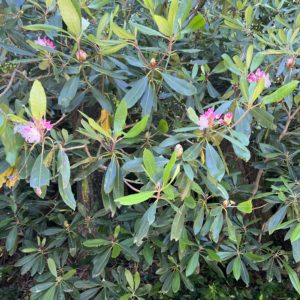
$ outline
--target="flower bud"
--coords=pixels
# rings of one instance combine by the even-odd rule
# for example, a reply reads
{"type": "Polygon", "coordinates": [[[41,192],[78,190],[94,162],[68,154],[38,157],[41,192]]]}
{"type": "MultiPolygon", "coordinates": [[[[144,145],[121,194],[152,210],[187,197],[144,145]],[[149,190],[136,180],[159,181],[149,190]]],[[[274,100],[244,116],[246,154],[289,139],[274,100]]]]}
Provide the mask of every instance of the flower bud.
{"type": "Polygon", "coordinates": [[[291,69],[294,68],[295,64],[296,64],[296,60],[294,56],[290,57],[289,57],[286,64],[287,68],[291,69]]]}
{"type": "Polygon", "coordinates": [[[150,66],[153,68],[156,67],[157,63],[155,58],[151,58],[150,62],[150,66]]]}
{"type": "Polygon", "coordinates": [[[38,197],[41,197],[42,195],[42,191],[40,187],[38,187],[34,189],[35,192],[38,197]]]}
{"type": "Polygon", "coordinates": [[[87,53],[83,50],[78,50],[76,53],[76,57],[79,62],[84,63],[82,62],[86,61],[87,57],[87,53]]]}
{"type": "Polygon", "coordinates": [[[177,159],[181,159],[183,154],[183,148],[181,144],[177,144],[175,147],[176,155],[177,159]]]}
{"type": "Polygon", "coordinates": [[[233,113],[231,112],[227,112],[224,116],[224,124],[228,126],[229,126],[231,122],[233,117],[233,113]]]}

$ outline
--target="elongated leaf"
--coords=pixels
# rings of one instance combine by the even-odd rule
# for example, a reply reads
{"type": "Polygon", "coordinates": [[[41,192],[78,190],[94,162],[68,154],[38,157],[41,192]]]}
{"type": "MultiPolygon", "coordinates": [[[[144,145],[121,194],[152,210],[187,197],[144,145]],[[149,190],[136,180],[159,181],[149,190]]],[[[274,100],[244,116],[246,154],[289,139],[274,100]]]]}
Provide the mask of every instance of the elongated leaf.
{"type": "Polygon", "coordinates": [[[237,207],[238,210],[244,213],[251,213],[253,209],[252,201],[250,198],[249,200],[239,203],[237,207]]]}
{"type": "Polygon", "coordinates": [[[42,154],[40,154],[35,161],[35,162],[32,169],[30,177],[30,186],[33,188],[41,188],[41,187],[49,185],[50,177],[50,173],[48,167],[47,169],[43,163],[43,158],[42,154]]]}
{"type": "Polygon", "coordinates": [[[214,148],[214,147],[207,143],[206,148],[206,163],[208,172],[215,178],[219,181],[221,181],[225,173],[225,168],[222,160],[217,152],[214,148]]]}
{"type": "Polygon", "coordinates": [[[110,193],[112,191],[115,180],[117,173],[118,163],[117,165],[117,160],[114,156],[111,160],[110,164],[109,164],[105,174],[104,183],[104,190],[106,194],[110,193]]]}
{"type": "Polygon", "coordinates": [[[113,23],[112,26],[112,30],[116,35],[122,39],[133,40],[135,39],[135,36],[133,34],[118,26],[117,24],[113,23]]]}
{"type": "Polygon", "coordinates": [[[127,104],[123,99],[118,106],[115,114],[114,121],[114,133],[120,133],[125,125],[127,116],[127,104]]]}
{"type": "Polygon", "coordinates": [[[152,179],[156,174],[156,167],[155,158],[150,150],[149,150],[145,148],[143,154],[143,162],[147,173],[152,179]]]}
{"type": "Polygon", "coordinates": [[[111,248],[110,248],[105,251],[105,252],[100,255],[97,255],[93,260],[94,267],[93,268],[92,273],[92,277],[94,278],[99,276],[104,270],[108,262],[111,255],[111,248]]]}
{"type": "Polygon", "coordinates": [[[110,245],[111,243],[110,241],[103,239],[90,239],[92,240],[87,240],[83,242],[83,245],[86,247],[98,247],[110,245]]]}
{"type": "Polygon", "coordinates": [[[186,206],[183,204],[178,210],[174,218],[171,229],[171,240],[173,240],[178,241],[180,238],[181,237],[184,226],[186,210],[187,210],[186,206]]]}
{"type": "Polygon", "coordinates": [[[73,3],[72,0],[58,0],[57,2],[62,18],[66,24],[69,32],[76,37],[80,37],[79,36],[81,32],[81,17],[73,3]]]}
{"type": "Polygon", "coordinates": [[[152,36],[157,36],[164,37],[164,35],[157,31],[153,29],[140,24],[135,23],[131,23],[131,25],[138,29],[138,31],[139,31],[144,34],[152,36]]]}
{"type": "Polygon", "coordinates": [[[158,27],[159,31],[163,34],[167,36],[171,36],[172,34],[172,29],[173,29],[171,25],[169,24],[168,20],[163,17],[162,17],[158,15],[154,15],[153,18],[158,27]]]}
{"type": "Polygon", "coordinates": [[[293,230],[291,234],[290,240],[292,241],[290,242],[293,242],[299,239],[300,237],[300,222],[293,230]]]}
{"type": "Polygon", "coordinates": [[[262,103],[264,104],[268,104],[281,101],[282,99],[286,97],[294,91],[297,87],[299,83],[299,81],[295,80],[288,83],[281,87],[277,90],[271,94],[266,96],[262,98],[262,103]]]}
{"type": "Polygon", "coordinates": [[[115,199],[115,202],[119,203],[119,204],[127,206],[141,203],[149,199],[153,196],[154,192],[152,191],[148,191],[146,192],[142,192],[135,194],[130,195],[115,199]]]}
{"type": "Polygon", "coordinates": [[[181,94],[185,96],[191,96],[197,93],[197,90],[194,85],[185,80],[181,79],[166,73],[162,73],[163,78],[171,89],[172,89],[180,94],[181,94]]]}
{"type": "Polygon", "coordinates": [[[149,116],[146,116],[136,124],[126,133],[124,135],[125,138],[133,138],[137,136],[142,132],[144,131],[146,127],[148,122],[149,116]]]}
{"type": "Polygon", "coordinates": [[[299,278],[297,274],[287,263],[283,262],[285,270],[287,271],[288,275],[293,286],[298,293],[299,295],[300,293],[300,283],[299,278]]]}
{"type": "Polygon", "coordinates": [[[67,155],[63,150],[59,150],[57,160],[58,167],[58,171],[61,174],[63,183],[63,188],[65,188],[69,185],[70,181],[70,163],[67,155]]]}
{"type": "Polygon", "coordinates": [[[129,108],[133,107],[142,96],[144,93],[146,89],[148,84],[148,80],[146,76],[142,78],[134,83],[131,88],[126,94],[123,99],[124,100],[127,102],[128,108],[129,108]]]}
{"type": "Polygon", "coordinates": [[[58,104],[66,108],[67,108],[75,96],[79,87],[80,81],[80,80],[78,76],[73,76],[75,77],[71,77],[64,85],[59,95],[58,100],[58,104]]]}
{"type": "Polygon", "coordinates": [[[187,277],[193,274],[198,266],[199,264],[199,252],[195,252],[189,260],[188,263],[186,270],[186,275],[187,277]]]}
{"type": "Polygon", "coordinates": [[[57,271],[55,262],[52,258],[48,258],[47,261],[48,266],[49,270],[54,277],[57,277],[57,271]]]}
{"type": "Polygon", "coordinates": [[[71,208],[73,210],[75,210],[76,206],[76,201],[73,194],[70,183],[64,188],[63,183],[63,179],[61,175],[59,175],[58,178],[58,182],[59,192],[65,204],[71,208]]]}
{"type": "Polygon", "coordinates": [[[46,96],[44,89],[40,81],[36,80],[35,80],[32,87],[30,92],[29,103],[30,107],[33,117],[39,120],[45,116],[46,112],[47,103],[46,96]]]}

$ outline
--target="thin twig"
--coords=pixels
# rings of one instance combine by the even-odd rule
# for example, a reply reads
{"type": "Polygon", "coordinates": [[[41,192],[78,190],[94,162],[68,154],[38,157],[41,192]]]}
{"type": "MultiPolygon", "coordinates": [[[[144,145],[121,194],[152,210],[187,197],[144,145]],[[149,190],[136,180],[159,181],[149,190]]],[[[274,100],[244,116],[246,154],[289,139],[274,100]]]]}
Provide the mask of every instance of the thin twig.
{"type": "Polygon", "coordinates": [[[33,81],[49,77],[50,76],[52,75],[49,73],[45,74],[47,75],[42,75],[35,77],[28,77],[25,73],[21,71],[16,69],[17,70],[15,71],[24,77],[29,81],[33,81]]]}
{"type": "Polygon", "coordinates": [[[281,141],[287,133],[289,127],[291,122],[295,117],[300,110],[300,106],[298,106],[296,110],[295,110],[293,114],[290,114],[288,111],[288,118],[284,129],[280,135],[279,137],[279,141],[281,141]]]}
{"type": "Polygon", "coordinates": [[[9,82],[7,86],[4,90],[0,95],[0,98],[6,94],[8,92],[12,85],[16,74],[17,69],[15,69],[12,74],[9,82]]]}

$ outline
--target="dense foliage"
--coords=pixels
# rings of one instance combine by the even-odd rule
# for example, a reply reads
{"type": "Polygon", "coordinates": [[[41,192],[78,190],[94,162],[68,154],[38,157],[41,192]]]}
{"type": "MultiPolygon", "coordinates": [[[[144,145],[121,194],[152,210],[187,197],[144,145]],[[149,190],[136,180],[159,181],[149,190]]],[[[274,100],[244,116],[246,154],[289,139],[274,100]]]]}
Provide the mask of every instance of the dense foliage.
{"type": "Polygon", "coordinates": [[[0,294],[3,299],[231,299],[298,299],[300,263],[300,112],[300,4],[298,0],[142,0],[46,0],[40,1],[0,0],[0,294]]]}

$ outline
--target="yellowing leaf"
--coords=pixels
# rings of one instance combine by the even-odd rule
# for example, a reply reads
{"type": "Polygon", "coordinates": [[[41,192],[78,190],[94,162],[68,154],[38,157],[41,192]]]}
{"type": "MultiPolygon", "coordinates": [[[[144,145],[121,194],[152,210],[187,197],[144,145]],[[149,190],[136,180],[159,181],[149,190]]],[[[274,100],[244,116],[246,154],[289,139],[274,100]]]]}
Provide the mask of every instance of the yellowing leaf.
{"type": "Polygon", "coordinates": [[[76,37],[80,37],[79,36],[81,32],[81,17],[72,1],[73,0],[58,0],[57,4],[58,4],[61,15],[63,20],[66,24],[69,32],[76,37]]]}
{"type": "Polygon", "coordinates": [[[5,184],[8,188],[12,188],[17,183],[19,179],[19,175],[17,169],[13,167],[11,167],[7,169],[2,173],[0,175],[0,188],[5,184]]]}
{"type": "Polygon", "coordinates": [[[101,115],[98,121],[99,125],[106,131],[110,131],[111,129],[110,118],[110,114],[104,109],[101,110],[101,115]]]}
{"type": "Polygon", "coordinates": [[[157,25],[160,32],[167,36],[171,36],[172,34],[172,28],[171,28],[169,23],[168,22],[165,18],[158,15],[154,15],[153,18],[157,25]]]}
{"type": "Polygon", "coordinates": [[[40,81],[36,80],[35,80],[31,89],[30,94],[29,103],[31,111],[33,117],[37,119],[41,119],[46,113],[46,108],[47,104],[46,99],[46,95],[43,87],[40,81]]]}
{"type": "Polygon", "coordinates": [[[119,38],[127,40],[134,40],[135,38],[135,37],[132,33],[128,32],[124,29],[120,27],[114,23],[112,25],[112,30],[119,38]]]}

